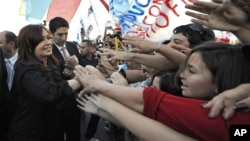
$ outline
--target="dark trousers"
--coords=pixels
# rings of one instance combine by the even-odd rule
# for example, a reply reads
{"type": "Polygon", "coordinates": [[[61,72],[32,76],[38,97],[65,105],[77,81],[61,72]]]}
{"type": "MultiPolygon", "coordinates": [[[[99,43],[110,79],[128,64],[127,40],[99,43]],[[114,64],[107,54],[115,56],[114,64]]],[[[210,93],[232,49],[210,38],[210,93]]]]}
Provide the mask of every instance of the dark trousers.
{"type": "Polygon", "coordinates": [[[90,120],[89,120],[85,135],[86,140],[87,139],[91,139],[93,137],[97,130],[98,124],[100,117],[96,115],[91,114],[90,120]]]}
{"type": "Polygon", "coordinates": [[[68,101],[64,104],[63,110],[62,108],[61,123],[61,131],[62,141],[80,141],[80,109],[76,106],[77,104],[75,100],[70,98],[70,99],[66,100],[68,101]],[[64,135],[66,135],[66,140],[64,139],[64,135]]]}

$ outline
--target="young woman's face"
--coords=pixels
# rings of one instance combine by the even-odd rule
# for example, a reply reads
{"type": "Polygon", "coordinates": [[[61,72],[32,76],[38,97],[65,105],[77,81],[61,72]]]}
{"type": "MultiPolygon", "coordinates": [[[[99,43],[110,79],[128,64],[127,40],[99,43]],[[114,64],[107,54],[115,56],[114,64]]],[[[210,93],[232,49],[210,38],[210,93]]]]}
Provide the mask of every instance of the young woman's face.
{"type": "Polygon", "coordinates": [[[41,41],[35,48],[35,49],[34,53],[37,58],[42,61],[45,57],[45,59],[52,55],[52,38],[50,34],[49,36],[49,34],[44,28],[43,30],[43,34],[42,32],[44,40],[41,41]]]}
{"type": "Polygon", "coordinates": [[[180,76],[182,84],[181,87],[183,96],[190,97],[200,99],[205,99],[214,95],[216,88],[212,80],[212,75],[210,71],[208,70],[201,57],[200,53],[193,53],[188,60],[185,69],[180,75],[180,76]]]}

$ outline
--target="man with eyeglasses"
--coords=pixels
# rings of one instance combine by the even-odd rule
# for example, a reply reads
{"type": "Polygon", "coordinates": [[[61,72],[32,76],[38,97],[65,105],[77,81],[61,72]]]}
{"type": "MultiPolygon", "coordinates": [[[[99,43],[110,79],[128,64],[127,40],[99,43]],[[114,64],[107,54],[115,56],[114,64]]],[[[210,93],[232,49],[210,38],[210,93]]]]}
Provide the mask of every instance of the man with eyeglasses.
{"type": "MultiPolygon", "coordinates": [[[[79,63],[80,65],[85,66],[82,61],[77,45],[73,42],[71,42],[67,41],[68,32],[69,28],[69,24],[64,18],[60,17],[56,17],[52,19],[51,19],[49,23],[49,28],[51,32],[53,35],[53,53],[55,56],[59,61],[60,65],[60,71],[62,75],[62,79],[67,80],[71,78],[74,67],[76,65],[79,63]]],[[[68,100],[63,103],[62,103],[60,108],[62,109],[61,118],[62,136],[62,140],[66,139],[66,141],[80,141],[80,111],[76,106],[77,104],[74,97],[73,96],[66,99],[68,100]]]]}

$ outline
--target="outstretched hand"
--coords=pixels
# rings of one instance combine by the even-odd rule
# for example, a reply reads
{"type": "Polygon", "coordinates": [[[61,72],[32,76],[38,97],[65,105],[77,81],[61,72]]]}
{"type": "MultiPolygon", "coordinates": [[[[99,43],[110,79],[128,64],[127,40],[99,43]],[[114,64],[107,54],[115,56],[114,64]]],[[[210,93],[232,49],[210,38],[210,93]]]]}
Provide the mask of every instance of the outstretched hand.
{"type": "Polygon", "coordinates": [[[77,107],[81,109],[82,110],[83,110],[92,114],[94,114],[98,115],[98,112],[101,110],[105,110],[103,111],[108,110],[104,108],[107,107],[109,107],[109,103],[113,101],[109,98],[103,95],[99,94],[95,94],[91,93],[93,94],[87,95],[87,94],[83,96],[77,98],[76,100],[78,103],[77,107]]]}
{"type": "Polygon", "coordinates": [[[92,114],[98,114],[98,108],[94,103],[91,96],[88,96],[87,94],[83,96],[76,99],[77,103],[78,101],[77,107],[82,110],[92,114]]]}
{"type": "Polygon", "coordinates": [[[113,73],[112,73],[110,77],[112,81],[112,83],[117,85],[128,86],[128,82],[119,72],[115,72],[113,73]]]}
{"type": "Polygon", "coordinates": [[[156,42],[151,41],[139,38],[140,37],[132,36],[125,36],[124,38],[123,36],[123,41],[124,43],[132,45],[134,48],[131,49],[130,52],[134,52],[147,53],[155,51],[158,43],[156,42]]]}
{"type": "Polygon", "coordinates": [[[236,111],[247,110],[250,108],[250,84],[242,84],[236,88],[223,92],[212,99],[212,100],[202,106],[205,108],[209,108],[211,109],[208,116],[209,118],[213,118],[217,117],[222,111],[222,115],[224,119],[229,119],[234,115],[236,111]]]}
{"type": "MultiPolygon", "coordinates": [[[[86,66],[86,68],[83,67],[78,65],[78,66],[75,67],[74,74],[75,74],[75,78],[84,88],[84,93],[95,93],[97,89],[97,87],[103,83],[108,83],[104,80],[103,79],[101,72],[100,75],[102,76],[98,77],[99,76],[93,73],[95,73],[95,69],[94,71],[91,66],[86,66]]],[[[97,69],[96,70],[99,72],[97,69]]]]}
{"type": "Polygon", "coordinates": [[[201,24],[214,29],[219,30],[227,31],[236,32],[240,29],[240,26],[245,23],[248,18],[247,14],[244,12],[238,7],[234,5],[228,0],[224,1],[224,3],[223,4],[221,0],[213,0],[213,2],[207,2],[199,0],[197,1],[196,1],[192,4],[187,4],[185,7],[188,9],[195,11],[195,12],[188,11],[187,10],[186,15],[193,17],[192,22],[199,24],[201,24]]]}

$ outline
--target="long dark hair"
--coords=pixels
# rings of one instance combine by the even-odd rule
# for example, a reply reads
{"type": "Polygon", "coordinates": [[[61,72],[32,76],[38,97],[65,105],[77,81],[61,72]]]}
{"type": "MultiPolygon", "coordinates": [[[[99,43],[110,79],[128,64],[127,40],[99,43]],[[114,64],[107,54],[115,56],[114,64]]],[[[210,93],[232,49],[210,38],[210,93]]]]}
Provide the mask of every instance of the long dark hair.
{"type": "Polygon", "coordinates": [[[211,73],[213,78],[212,79],[213,83],[216,85],[217,89],[217,93],[208,98],[209,100],[217,94],[229,89],[235,88],[237,86],[243,83],[249,83],[250,81],[250,62],[247,58],[242,52],[242,44],[230,45],[230,44],[215,42],[208,42],[200,45],[194,48],[187,57],[186,61],[182,65],[178,71],[177,75],[176,76],[176,83],[180,85],[180,79],[179,77],[180,73],[184,71],[186,65],[188,60],[192,54],[197,52],[201,54],[202,61],[203,61],[207,68],[211,73]]]}
{"type": "Polygon", "coordinates": [[[31,24],[22,28],[19,33],[17,40],[17,44],[19,49],[18,52],[18,58],[16,63],[15,64],[15,68],[17,65],[21,65],[34,66],[38,69],[45,72],[50,79],[55,79],[53,78],[59,79],[60,77],[58,61],[53,55],[49,56],[47,61],[48,65],[48,67],[44,67],[43,62],[37,59],[38,58],[34,55],[34,51],[37,46],[40,42],[44,40],[44,38],[42,34],[44,29],[45,30],[49,33],[49,32],[44,26],[36,24],[31,24]]]}

